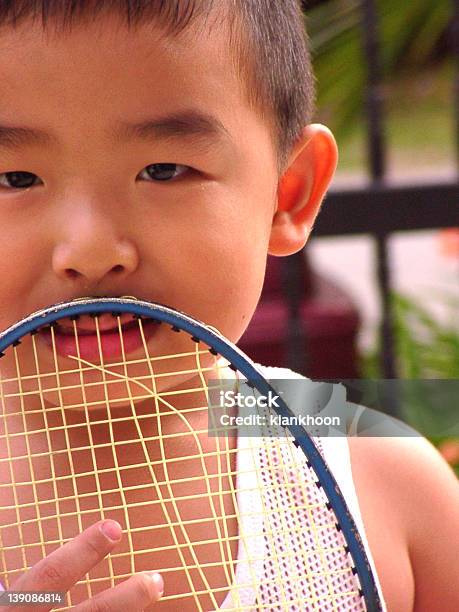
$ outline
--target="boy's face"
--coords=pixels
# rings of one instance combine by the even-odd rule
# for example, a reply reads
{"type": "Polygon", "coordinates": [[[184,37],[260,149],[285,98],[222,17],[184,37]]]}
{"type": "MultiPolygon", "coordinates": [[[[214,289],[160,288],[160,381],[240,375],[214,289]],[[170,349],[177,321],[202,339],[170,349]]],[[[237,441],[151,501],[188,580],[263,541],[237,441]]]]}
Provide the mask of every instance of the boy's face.
{"type": "Polygon", "coordinates": [[[248,105],[232,66],[225,34],[216,31],[196,38],[191,31],[174,40],[161,34],[149,24],[130,31],[115,18],[104,17],[63,34],[44,34],[40,25],[0,30],[0,212],[1,239],[0,244],[0,330],[34,310],[59,301],[87,295],[127,295],[171,305],[212,324],[234,341],[243,333],[256,305],[262,284],[272,221],[277,202],[276,156],[269,127],[248,105]],[[186,127],[191,116],[201,114],[224,127],[212,129],[204,120],[186,127]]]}

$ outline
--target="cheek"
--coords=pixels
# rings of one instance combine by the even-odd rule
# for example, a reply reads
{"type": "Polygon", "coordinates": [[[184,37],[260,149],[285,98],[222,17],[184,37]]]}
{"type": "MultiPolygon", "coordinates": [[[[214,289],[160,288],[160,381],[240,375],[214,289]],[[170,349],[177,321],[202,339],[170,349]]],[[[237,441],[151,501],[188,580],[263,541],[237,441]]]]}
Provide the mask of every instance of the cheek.
{"type": "Polygon", "coordinates": [[[199,230],[194,236],[183,239],[174,247],[174,256],[171,260],[168,277],[179,281],[168,292],[168,298],[173,299],[173,304],[205,322],[216,327],[232,341],[237,341],[244,331],[256,307],[262,288],[266,263],[268,236],[264,228],[255,226],[245,227],[228,223],[226,228],[199,235],[199,230]]]}
{"type": "Polygon", "coordinates": [[[44,254],[46,250],[46,242],[43,234],[29,232],[26,224],[3,225],[4,234],[0,243],[0,329],[4,329],[32,311],[36,309],[36,288],[43,273],[44,254]]]}

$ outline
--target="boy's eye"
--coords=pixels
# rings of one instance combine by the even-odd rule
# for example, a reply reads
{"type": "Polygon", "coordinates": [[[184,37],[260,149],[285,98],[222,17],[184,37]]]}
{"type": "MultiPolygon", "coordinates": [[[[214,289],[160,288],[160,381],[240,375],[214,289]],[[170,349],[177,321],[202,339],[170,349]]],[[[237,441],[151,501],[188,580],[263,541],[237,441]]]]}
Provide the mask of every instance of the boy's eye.
{"type": "MultiPolygon", "coordinates": [[[[160,163],[156,164],[151,164],[142,170],[138,177],[142,180],[168,181],[181,175],[189,169],[187,166],[169,163],[160,163]]],[[[24,171],[14,171],[0,174],[0,188],[15,189],[26,189],[42,183],[41,179],[36,175],[32,173],[24,171]]]]}
{"type": "Polygon", "coordinates": [[[159,163],[155,164],[151,164],[147,166],[139,173],[138,177],[142,180],[148,180],[152,179],[155,181],[167,181],[181,175],[189,169],[189,167],[172,163],[159,163]]]}
{"type": "Polygon", "coordinates": [[[0,173],[0,187],[11,189],[26,189],[31,187],[37,184],[42,184],[41,179],[36,175],[32,173],[24,171],[13,171],[13,172],[0,173]]]}

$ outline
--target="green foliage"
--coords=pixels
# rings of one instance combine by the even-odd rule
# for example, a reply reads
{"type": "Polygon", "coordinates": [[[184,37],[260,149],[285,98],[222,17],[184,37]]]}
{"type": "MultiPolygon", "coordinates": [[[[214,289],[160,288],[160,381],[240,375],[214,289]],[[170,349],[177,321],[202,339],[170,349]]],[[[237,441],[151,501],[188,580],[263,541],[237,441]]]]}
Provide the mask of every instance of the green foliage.
{"type": "MultiPolygon", "coordinates": [[[[451,314],[451,324],[440,323],[429,313],[428,309],[422,306],[414,299],[396,292],[391,292],[391,303],[394,320],[395,347],[397,358],[397,365],[400,378],[449,379],[459,379],[459,330],[457,326],[457,314],[459,310],[459,300],[452,296],[445,299],[451,314]]],[[[363,376],[368,377],[381,377],[382,373],[378,362],[379,344],[378,339],[378,346],[362,359],[363,376]]]]}
{"type": "MultiPolygon", "coordinates": [[[[392,292],[391,301],[394,317],[394,336],[398,370],[400,378],[421,380],[426,379],[452,379],[459,380],[459,329],[457,322],[459,307],[459,299],[452,297],[447,298],[447,303],[451,313],[451,324],[440,323],[422,306],[416,300],[396,292],[392,292]]],[[[421,432],[438,432],[427,437],[437,446],[450,438],[447,434],[442,435],[438,433],[447,429],[458,417],[458,407],[449,400],[448,410],[441,410],[442,404],[441,397],[432,398],[422,391],[422,385],[417,390],[414,384],[411,396],[404,398],[402,418],[421,432]],[[436,406],[434,411],[432,405],[436,406]]],[[[383,378],[378,358],[380,345],[378,340],[378,346],[371,352],[363,356],[361,362],[362,378],[383,378]]],[[[434,392],[441,393],[441,385],[434,392]]],[[[455,470],[459,477],[459,465],[455,470]]]]}
{"type": "MultiPolygon", "coordinates": [[[[457,328],[439,323],[422,307],[414,300],[396,293],[391,296],[395,315],[395,330],[397,341],[396,346],[400,361],[401,376],[405,378],[459,378],[459,332],[457,328]]],[[[448,302],[452,314],[459,312],[459,301],[452,298],[448,302]]]]}
{"type": "MultiPolygon", "coordinates": [[[[328,123],[340,139],[346,137],[352,128],[352,121],[364,107],[364,91],[367,68],[365,62],[363,44],[362,9],[360,0],[330,0],[307,11],[305,19],[311,42],[315,72],[318,83],[318,96],[317,105],[320,110],[321,119],[328,123]]],[[[413,2],[401,2],[397,0],[379,0],[377,4],[378,10],[382,70],[387,84],[401,74],[424,69],[438,54],[439,41],[443,40],[451,20],[453,3],[448,0],[417,0],[413,2]]],[[[447,60],[448,51],[439,56],[447,60]]]]}

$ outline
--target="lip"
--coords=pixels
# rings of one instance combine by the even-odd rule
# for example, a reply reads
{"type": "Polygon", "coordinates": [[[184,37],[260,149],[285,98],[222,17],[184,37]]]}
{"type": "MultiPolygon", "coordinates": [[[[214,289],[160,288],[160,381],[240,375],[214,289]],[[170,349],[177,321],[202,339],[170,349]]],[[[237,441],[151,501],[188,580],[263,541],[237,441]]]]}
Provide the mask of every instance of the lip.
{"type": "Polygon", "coordinates": [[[91,317],[83,317],[74,323],[68,319],[57,323],[54,327],[54,334],[49,327],[39,330],[38,335],[53,351],[53,344],[57,354],[66,357],[75,356],[90,361],[101,362],[101,351],[103,360],[122,359],[123,353],[127,355],[139,349],[144,347],[144,343],[151,339],[158,328],[157,322],[143,320],[141,328],[138,320],[129,315],[123,315],[119,317],[121,324],[122,342],[117,318],[109,314],[98,317],[98,326],[91,317]],[[97,334],[97,326],[99,330],[97,334]]]}

